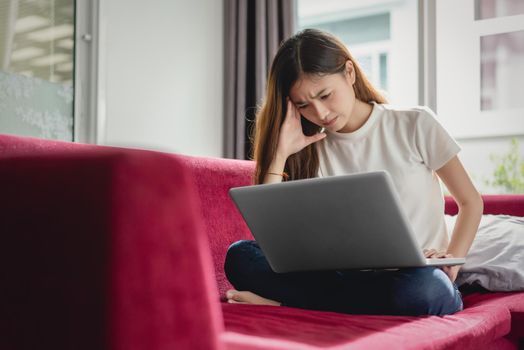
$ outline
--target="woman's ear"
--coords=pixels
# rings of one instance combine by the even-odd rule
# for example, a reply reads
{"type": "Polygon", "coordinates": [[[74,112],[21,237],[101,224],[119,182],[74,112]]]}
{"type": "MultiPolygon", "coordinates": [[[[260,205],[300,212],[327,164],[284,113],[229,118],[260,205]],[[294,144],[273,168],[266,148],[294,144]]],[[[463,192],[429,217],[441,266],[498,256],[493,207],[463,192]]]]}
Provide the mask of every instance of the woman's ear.
{"type": "Polygon", "coordinates": [[[354,66],[352,61],[348,59],[346,62],[345,66],[345,73],[349,83],[352,85],[354,84],[356,80],[356,76],[354,66]]]}

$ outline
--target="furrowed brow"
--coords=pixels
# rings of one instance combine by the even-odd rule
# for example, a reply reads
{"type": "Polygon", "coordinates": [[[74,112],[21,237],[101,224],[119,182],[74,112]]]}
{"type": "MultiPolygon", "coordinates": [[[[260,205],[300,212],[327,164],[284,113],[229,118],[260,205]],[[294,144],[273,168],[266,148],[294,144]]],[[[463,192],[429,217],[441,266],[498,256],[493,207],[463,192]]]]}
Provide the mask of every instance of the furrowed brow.
{"type": "MultiPolygon", "coordinates": [[[[310,98],[314,99],[317,98],[325,92],[326,88],[323,89],[316,94],[316,95],[310,98]]],[[[307,102],[301,101],[297,101],[294,103],[298,106],[299,106],[307,104],[307,102]]]]}

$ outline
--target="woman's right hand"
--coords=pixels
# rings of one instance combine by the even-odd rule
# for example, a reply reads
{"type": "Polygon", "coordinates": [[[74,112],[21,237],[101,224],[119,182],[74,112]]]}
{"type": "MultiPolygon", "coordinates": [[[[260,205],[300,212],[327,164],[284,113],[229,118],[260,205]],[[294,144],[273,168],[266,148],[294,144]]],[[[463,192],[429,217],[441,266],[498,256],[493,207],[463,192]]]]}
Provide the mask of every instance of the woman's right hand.
{"type": "Polygon", "coordinates": [[[293,154],[298,152],[312,143],[322,140],[326,135],[324,132],[309,136],[304,135],[301,124],[301,117],[300,113],[293,103],[287,97],[287,110],[285,118],[280,130],[277,152],[280,156],[286,159],[293,154]]]}

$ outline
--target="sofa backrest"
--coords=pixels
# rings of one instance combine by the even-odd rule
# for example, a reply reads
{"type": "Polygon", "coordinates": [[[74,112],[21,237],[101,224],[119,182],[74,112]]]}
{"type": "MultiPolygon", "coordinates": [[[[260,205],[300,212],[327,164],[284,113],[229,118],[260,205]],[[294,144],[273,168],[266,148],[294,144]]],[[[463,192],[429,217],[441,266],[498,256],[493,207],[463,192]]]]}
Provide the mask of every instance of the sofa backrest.
{"type": "Polygon", "coordinates": [[[228,194],[229,188],[249,185],[253,183],[254,162],[228,159],[193,157],[183,156],[179,157],[189,168],[196,185],[200,200],[201,216],[203,220],[204,228],[208,236],[213,260],[215,264],[215,274],[220,295],[224,296],[226,290],[232,288],[225,275],[223,267],[228,247],[234,242],[245,239],[254,239],[238,210],[228,194]]]}
{"type": "MultiPolygon", "coordinates": [[[[516,216],[524,216],[524,194],[496,194],[491,195],[482,195],[484,206],[484,214],[488,214],[495,215],[500,214],[516,216]]],[[[457,215],[458,211],[458,205],[452,197],[448,196],[445,199],[445,213],[449,215],[457,215]]]]}
{"type": "Polygon", "coordinates": [[[40,153],[59,151],[64,152],[70,151],[87,150],[95,150],[101,147],[100,146],[69,142],[43,139],[31,137],[24,137],[4,134],[0,134],[0,158],[28,155],[34,155],[40,153]]]}

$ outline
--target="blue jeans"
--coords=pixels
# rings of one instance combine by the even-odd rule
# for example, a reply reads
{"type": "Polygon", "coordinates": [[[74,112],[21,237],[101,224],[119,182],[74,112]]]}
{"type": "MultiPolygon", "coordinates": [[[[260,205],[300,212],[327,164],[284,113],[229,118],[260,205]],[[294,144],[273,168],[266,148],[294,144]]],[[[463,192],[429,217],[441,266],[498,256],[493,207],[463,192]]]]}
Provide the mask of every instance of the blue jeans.
{"type": "Polygon", "coordinates": [[[435,267],[405,268],[393,271],[383,270],[361,271],[355,270],[276,273],[270,267],[262,251],[256,241],[243,240],[233,243],[228,249],[224,267],[227,278],[237,290],[250,291],[263,297],[281,302],[285,306],[316,310],[330,311],[354,314],[418,315],[441,315],[452,314],[463,309],[462,297],[457,287],[441,269],[435,267]]]}

